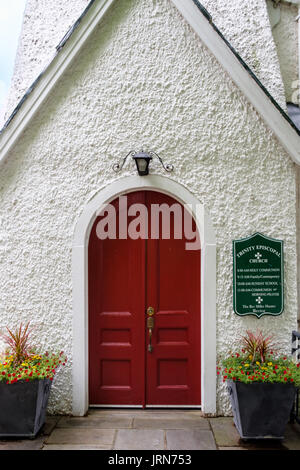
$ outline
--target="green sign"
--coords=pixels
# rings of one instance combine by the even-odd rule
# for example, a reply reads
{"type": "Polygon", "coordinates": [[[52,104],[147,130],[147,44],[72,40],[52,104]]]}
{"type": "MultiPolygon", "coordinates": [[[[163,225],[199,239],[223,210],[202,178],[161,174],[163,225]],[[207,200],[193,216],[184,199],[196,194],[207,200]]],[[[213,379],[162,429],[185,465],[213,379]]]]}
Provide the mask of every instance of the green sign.
{"type": "Polygon", "coordinates": [[[233,304],[234,312],[239,315],[254,315],[259,318],[264,315],[279,315],[283,312],[284,306],[283,263],[283,241],[270,238],[258,233],[246,238],[233,241],[233,304]]]}

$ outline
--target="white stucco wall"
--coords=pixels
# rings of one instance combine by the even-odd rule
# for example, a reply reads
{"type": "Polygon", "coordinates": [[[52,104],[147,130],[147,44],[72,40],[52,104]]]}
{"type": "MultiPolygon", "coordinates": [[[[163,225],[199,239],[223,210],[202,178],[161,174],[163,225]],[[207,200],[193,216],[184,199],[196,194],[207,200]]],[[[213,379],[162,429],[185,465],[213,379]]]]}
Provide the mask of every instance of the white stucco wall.
{"type": "MultiPolygon", "coordinates": [[[[88,4],[90,0],[71,0],[73,1],[63,0],[27,0],[23,18],[23,23],[16,55],[14,71],[11,83],[6,109],[4,122],[9,116],[28,88],[51,60],[55,53],[55,48],[71,26],[73,25],[88,4]]],[[[0,120],[0,127],[2,123],[0,120]]]]}
{"type": "MultiPolygon", "coordinates": [[[[217,236],[217,347],[219,356],[227,352],[229,347],[245,329],[260,328],[269,333],[276,333],[285,352],[290,352],[290,333],[296,326],[297,307],[295,195],[295,168],[289,157],[253,109],[185,22],[171,3],[152,0],[133,0],[115,4],[33,120],[0,169],[0,299],[1,325],[12,325],[29,319],[37,326],[33,337],[44,347],[66,351],[70,359],[68,365],[56,378],[50,402],[50,412],[71,412],[72,320],[72,287],[71,256],[74,228],[84,206],[94,193],[116,179],[111,166],[131,149],[138,149],[143,146],[156,150],[166,162],[173,162],[175,170],[171,177],[185,186],[204,204],[212,219],[217,236]],[[244,237],[257,231],[285,241],[285,311],[280,317],[242,318],[232,312],[232,240],[244,237]]],[[[218,383],[218,413],[230,413],[230,408],[225,385],[218,383]]],[[[120,177],[136,173],[133,163],[127,163],[120,177]]],[[[165,174],[157,161],[150,166],[153,173],[165,174]]]]}
{"type": "Polygon", "coordinates": [[[277,20],[272,31],[277,50],[285,91],[286,101],[298,104],[299,98],[299,53],[298,46],[299,42],[298,35],[298,22],[295,21],[299,13],[300,1],[299,5],[283,2],[275,9],[275,13],[277,16],[277,20]]]}
{"type": "MultiPolygon", "coordinates": [[[[214,22],[231,43],[282,107],[285,108],[285,102],[284,89],[277,54],[270,26],[265,0],[252,0],[248,2],[241,0],[205,0],[201,2],[211,14],[214,22]]],[[[90,0],[74,0],[70,3],[66,0],[27,0],[23,25],[16,57],[15,68],[5,113],[5,119],[7,119],[21,98],[34,80],[50,61],[54,54],[57,45],[88,4],[90,0]]],[[[154,10],[158,8],[160,4],[164,4],[166,0],[157,0],[153,6],[154,10]]],[[[129,0],[122,0],[122,3],[127,4],[129,0]]]]}
{"type": "Polygon", "coordinates": [[[253,0],[249,1],[241,0],[203,0],[201,3],[206,7],[212,16],[214,22],[224,35],[241,56],[284,110],[286,108],[286,104],[282,79],[276,48],[272,34],[267,8],[266,0],[253,0]]]}

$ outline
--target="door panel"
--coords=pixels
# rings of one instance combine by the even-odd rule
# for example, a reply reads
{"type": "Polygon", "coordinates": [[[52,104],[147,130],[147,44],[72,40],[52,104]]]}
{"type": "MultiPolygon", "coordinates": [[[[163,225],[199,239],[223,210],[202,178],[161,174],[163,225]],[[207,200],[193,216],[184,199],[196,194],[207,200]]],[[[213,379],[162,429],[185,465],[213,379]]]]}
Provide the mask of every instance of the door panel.
{"type": "MultiPolygon", "coordinates": [[[[144,329],[145,283],[145,240],[117,239],[110,239],[100,240],[96,233],[97,224],[102,218],[98,217],[92,229],[89,244],[89,364],[89,376],[90,404],[144,404],[145,339],[142,333],[144,329]]],[[[128,204],[143,202],[143,194],[133,193],[128,196],[128,204]]],[[[119,215],[118,201],[114,201],[117,214],[117,228],[119,215]]]]}
{"type": "MultiPolygon", "coordinates": [[[[177,239],[173,229],[173,217],[171,213],[171,230],[169,239],[163,239],[161,218],[158,239],[112,239],[99,240],[96,234],[97,220],[92,229],[89,244],[89,382],[91,404],[148,405],[200,405],[200,251],[189,251],[185,249],[185,238],[177,239]],[[147,349],[149,341],[146,311],[147,306],[154,307],[154,327],[152,339],[153,349],[150,353],[147,349]]],[[[141,191],[128,194],[128,206],[134,203],[144,203],[148,210],[149,235],[152,227],[157,221],[151,219],[151,204],[175,204],[175,200],[163,194],[150,191],[141,191]]],[[[116,209],[118,227],[118,199],[113,203],[116,209]]],[[[135,217],[128,217],[128,223],[135,217]]]]}
{"type": "MultiPolygon", "coordinates": [[[[184,225],[182,216],[182,238],[177,240],[174,236],[174,216],[171,212],[170,218],[171,222],[170,239],[163,239],[162,228],[164,224],[160,221],[160,231],[158,240],[148,239],[147,244],[147,283],[146,298],[147,306],[151,305],[155,310],[154,320],[155,324],[153,342],[153,352],[146,355],[147,387],[146,403],[154,405],[172,404],[177,405],[200,405],[200,251],[186,251],[186,240],[184,236],[184,225]]],[[[171,197],[153,192],[148,192],[146,196],[148,205],[167,203],[170,208],[175,201],[171,197]]]]}

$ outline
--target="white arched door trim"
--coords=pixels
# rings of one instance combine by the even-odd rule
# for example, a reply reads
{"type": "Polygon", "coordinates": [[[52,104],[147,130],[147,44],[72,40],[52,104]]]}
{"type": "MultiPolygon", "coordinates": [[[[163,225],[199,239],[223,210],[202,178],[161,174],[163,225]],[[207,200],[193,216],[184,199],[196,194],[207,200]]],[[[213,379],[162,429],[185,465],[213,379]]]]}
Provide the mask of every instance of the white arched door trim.
{"type": "Polygon", "coordinates": [[[183,204],[187,204],[195,219],[200,236],[201,246],[201,383],[202,409],[204,413],[211,414],[216,413],[216,245],[214,231],[211,221],[203,206],[193,194],[180,184],[164,176],[150,175],[124,177],[113,182],[95,194],[85,206],[76,226],[73,242],[72,255],[73,319],[73,404],[72,412],[74,416],[83,416],[88,410],[88,312],[88,243],[91,228],[101,207],[121,195],[137,190],[151,190],[161,192],[169,195],[183,204]]]}

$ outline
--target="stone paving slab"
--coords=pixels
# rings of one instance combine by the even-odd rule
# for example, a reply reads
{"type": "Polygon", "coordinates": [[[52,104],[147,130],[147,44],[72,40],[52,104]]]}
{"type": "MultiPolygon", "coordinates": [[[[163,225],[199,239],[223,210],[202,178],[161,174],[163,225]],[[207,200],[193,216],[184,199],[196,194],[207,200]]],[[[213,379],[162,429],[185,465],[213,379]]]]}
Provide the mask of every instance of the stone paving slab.
{"type": "Polygon", "coordinates": [[[231,417],[221,417],[215,418],[208,419],[215,437],[216,442],[219,447],[240,447],[240,436],[237,430],[231,417]]]}
{"type": "Polygon", "coordinates": [[[97,445],[97,446],[78,444],[68,444],[62,445],[48,444],[50,445],[45,445],[42,450],[46,451],[51,450],[66,450],[70,451],[85,450],[89,451],[94,450],[111,450],[112,447],[109,445],[97,445]]]}
{"type": "Polygon", "coordinates": [[[285,451],[287,450],[285,446],[283,445],[283,441],[274,439],[268,439],[258,440],[252,439],[254,440],[241,440],[241,447],[242,447],[246,450],[252,450],[279,451],[285,451]]]}
{"type": "Polygon", "coordinates": [[[61,418],[60,416],[47,416],[45,420],[45,423],[42,429],[42,434],[45,435],[50,435],[53,430],[57,425],[59,422],[61,418]]]}
{"type": "Polygon", "coordinates": [[[1,440],[0,442],[0,452],[3,450],[41,450],[43,446],[44,437],[37,437],[34,439],[30,439],[8,440],[7,441],[1,440]]]}
{"type": "Polygon", "coordinates": [[[130,430],[118,430],[115,442],[113,448],[115,450],[165,450],[165,435],[163,430],[157,430],[159,429],[152,430],[138,429],[132,429],[130,430]]]}
{"type": "Polygon", "coordinates": [[[291,424],[287,426],[285,436],[285,438],[282,443],[285,448],[289,450],[300,450],[300,425],[296,423],[295,424],[291,424]]]}
{"type": "MultiPolygon", "coordinates": [[[[252,439],[246,440],[241,439],[237,430],[231,417],[221,417],[217,418],[211,418],[209,419],[212,430],[214,434],[217,445],[219,449],[230,448],[241,448],[247,450],[286,450],[285,442],[290,442],[291,436],[288,439],[288,433],[284,441],[274,439],[250,440],[252,439]]],[[[294,442],[297,442],[297,432],[294,436],[294,442]]],[[[300,437],[300,434],[298,434],[298,441],[300,437]]],[[[288,432],[288,427],[287,428],[287,434],[288,432]]]]}
{"type": "Polygon", "coordinates": [[[166,431],[166,441],[168,450],[217,450],[215,440],[212,432],[207,430],[199,429],[182,429],[178,430],[172,430],[166,431]]]}
{"type": "Polygon", "coordinates": [[[172,414],[167,417],[163,416],[135,417],[133,421],[133,428],[152,429],[181,429],[200,428],[209,430],[210,428],[209,422],[204,418],[200,417],[188,418],[186,417],[182,418],[172,414]]]}
{"type": "Polygon", "coordinates": [[[119,450],[165,450],[187,450],[212,448],[222,450],[300,450],[300,424],[288,424],[284,441],[270,440],[241,440],[231,417],[205,418],[201,412],[194,410],[183,411],[173,410],[104,410],[94,409],[89,411],[88,415],[82,418],[66,416],[47,416],[43,429],[35,439],[6,439],[0,440],[0,450],[119,450]]]}
{"type": "Polygon", "coordinates": [[[50,436],[45,439],[45,444],[74,444],[79,445],[83,444],[88,445],[112,445],[114,438],[115,434],[115,430],[110,429],[106,429],[84,428],[83,427],[77,428],[58,428],[54,429],[50,436]]]}
{"type": "Polygon", "coordinates": [[[247,450],[246,448],[240,447],[218,447],[218,450],[223,450],[221,451],[228,450],[247,450]]]}

